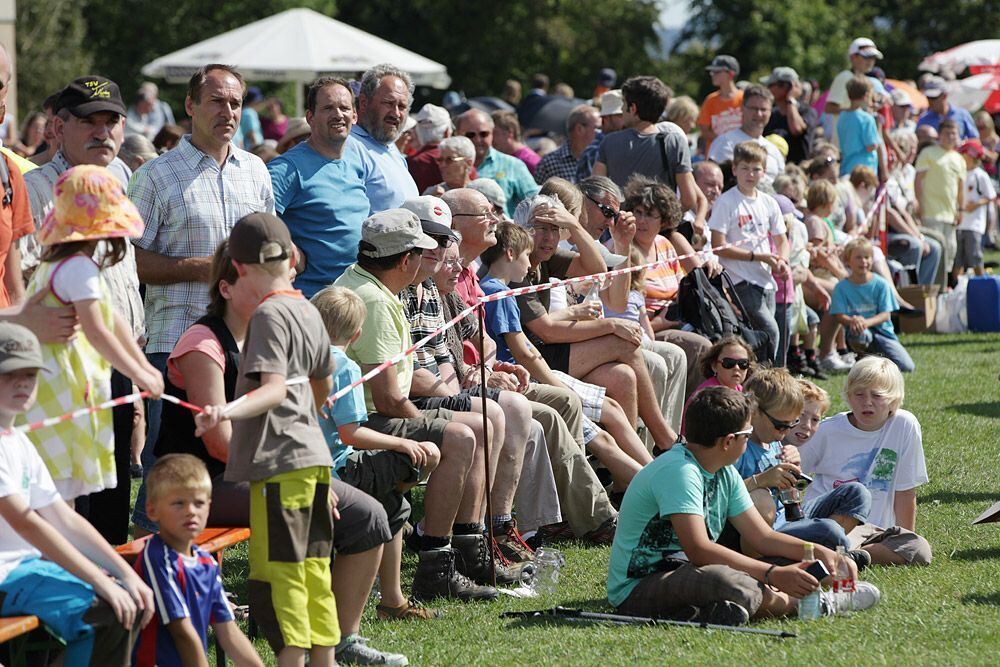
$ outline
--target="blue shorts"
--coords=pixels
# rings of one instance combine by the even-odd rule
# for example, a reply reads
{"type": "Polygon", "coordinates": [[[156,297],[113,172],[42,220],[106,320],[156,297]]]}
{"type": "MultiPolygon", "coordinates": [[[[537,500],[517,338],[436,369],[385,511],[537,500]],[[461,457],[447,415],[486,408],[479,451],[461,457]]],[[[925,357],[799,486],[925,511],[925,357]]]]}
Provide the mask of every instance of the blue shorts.
{"type": "Polygon", "coordinates": [[[54,563],[37,558],[31,558],[20,563],[0,584],[0,616],[34,615],[38,617],[50,631],[66,642],[65,665],[89,665],[94,643],[94,628],[83,621],[83,616],[92,608],[96,597],[92,587],[54,563]]]}

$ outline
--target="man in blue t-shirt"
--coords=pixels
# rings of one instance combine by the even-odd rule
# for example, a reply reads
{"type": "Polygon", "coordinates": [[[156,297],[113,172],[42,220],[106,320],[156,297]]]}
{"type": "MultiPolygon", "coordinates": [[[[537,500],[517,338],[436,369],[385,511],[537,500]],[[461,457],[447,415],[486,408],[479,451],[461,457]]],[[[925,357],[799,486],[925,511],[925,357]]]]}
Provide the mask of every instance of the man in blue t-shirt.
{"type": "MultiPolygon", "coordinates": [[[[750,422],[755,400],[725,387],[711,387],[697,394],[687,411],[687,443],[679,443],[637,473],[625,495],[610,559],[607,588],[609,601],[623,614],[730,624],[744,624],[752,617],[781,616],[795,612],[798,599],[816,590],[820,583],[798,562],[781,566],[750,558],[716,543],[728,519],[756,552],[768,557],[799,561],[804,551],[802,540],[770,530],[755,508],[740,476],[733,466],[743,453],[752,430],[750,422]]],[[[834,573],[837,554],[816,544],[816,556],[834,573]]]]}
{"type": "Polygon", "coordinates": [[[324,77],[316,81],[308,91],[306,119],[312,129],[309,138],[270,162],[268,167],[275,196],[275,208],[287,226],[294,242],[304,257],[306,269],[296,278],[295,285],[308,298],[338,278],[355,259],[363,220],[369,215],[370,206],[365,187],[366,161],[350,134],[355,118],[353,94],[347,82],[333,77],[324,77]]]}
{"type": "Polygon", "coordinates": [[[948,102],[948,95],[943,82],[938,80],[931,80],[922,91],[928,100],[929,107],[920,117],[917,123],[918,126],[927,125],[939,131],[941,121],[948,119],[953,121],[957,124],[960,140],[978,139],[980,135],[974,120],[968,110],[952,105],[948,102]]]}

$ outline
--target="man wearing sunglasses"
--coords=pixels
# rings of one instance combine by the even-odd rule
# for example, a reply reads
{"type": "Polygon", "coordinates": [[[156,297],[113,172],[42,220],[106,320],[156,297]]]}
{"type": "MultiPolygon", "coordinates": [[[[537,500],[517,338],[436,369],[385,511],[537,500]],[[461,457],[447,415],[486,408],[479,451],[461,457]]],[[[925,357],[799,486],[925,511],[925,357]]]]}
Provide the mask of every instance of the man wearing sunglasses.
{"type": "Polygon", "coordinates": [[[456,118],[456,134],[469,138],[475,146],[476,151],[475,166],[479,177],[492,179],[500,185],[507,197],[506,215],[511,218],[519,202],[536,194],[539,188],[524,162],[515,157],[502,153],[493,147],[494,122],[488,114],[477,109],[470,109],[456,118]]]}

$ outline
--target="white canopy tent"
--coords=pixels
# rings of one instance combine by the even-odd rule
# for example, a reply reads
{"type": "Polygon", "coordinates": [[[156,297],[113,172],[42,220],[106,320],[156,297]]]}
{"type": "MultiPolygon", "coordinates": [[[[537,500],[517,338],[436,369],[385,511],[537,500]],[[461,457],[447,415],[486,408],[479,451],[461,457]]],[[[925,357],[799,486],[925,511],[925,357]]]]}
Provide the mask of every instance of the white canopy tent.
{"type": "Polygon", "coordinates": [[[286,11],[230,31],[156,59],[142,68],[143,75],[163,78],[174,83],[186,82],[197,68],[210,63],[222,63],[235,66],[248,81],[296,81],[296,115],[302,115],[303,104],[302,93],[303,85],[322,75],[339,75],[352,76],[380,63],[389,63],[410,74],[415,84],[442,89],[451,84],[445,66],[346,24],[309,9],[299,8],[286,11]]]}

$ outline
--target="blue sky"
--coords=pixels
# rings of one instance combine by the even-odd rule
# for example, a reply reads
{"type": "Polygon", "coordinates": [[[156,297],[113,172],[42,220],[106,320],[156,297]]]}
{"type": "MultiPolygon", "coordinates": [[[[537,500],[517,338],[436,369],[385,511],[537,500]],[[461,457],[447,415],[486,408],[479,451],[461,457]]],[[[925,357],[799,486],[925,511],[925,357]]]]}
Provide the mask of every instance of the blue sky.
{"type": "Polygon", "coordinates": [[[690,15],[687,0],[661,0],[663,7],[660,16],[660,20],[663,26],[669,28],[678,28],[682,27],[690,15]]]}

